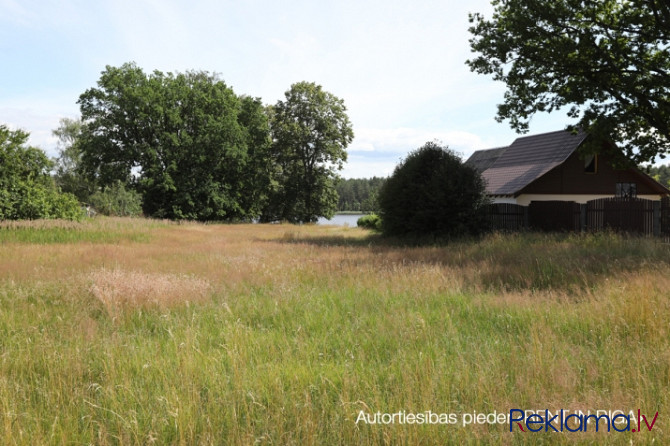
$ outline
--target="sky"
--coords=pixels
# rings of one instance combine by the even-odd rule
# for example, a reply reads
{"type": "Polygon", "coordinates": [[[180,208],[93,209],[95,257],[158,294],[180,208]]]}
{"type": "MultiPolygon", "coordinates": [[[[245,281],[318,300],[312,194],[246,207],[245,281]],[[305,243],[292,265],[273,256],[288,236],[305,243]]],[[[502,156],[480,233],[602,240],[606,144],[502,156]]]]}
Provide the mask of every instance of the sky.
{"type": "MultiPolygon", "coordinates": [[[[505,85],[471,71],[464,61],[473,56],[469,48],[468,13],[479,12],[490,18],[493,9],[489,0],[413,0],[335,0],[319,2],[304,0],[187,0],[0,0],[0,123],[30,132],[30,143],[44,149],[50,157],[58,156],[57,141],[52,134],[61,119],[79,117],[78,96],[95,85],[105,67],[134,62],[147,73],[157,70],[165,72],[204,71],[216,73],[237,93],[261,98],[266,105],[278,102],[294,82],[311,81],[344,100],[356,137],[348,149],[348,161],[340,174],[347,179],[390,175],[399,161],[426,142],[437,140],[466,158],[475,150],[510,145],[518,135],[506,123],[495,122],[496,105],[503,100],[505,85]]],[[[571,121],[562,113],[538,115],[531,121],[530,135],[562,129],[571,121]]]]}

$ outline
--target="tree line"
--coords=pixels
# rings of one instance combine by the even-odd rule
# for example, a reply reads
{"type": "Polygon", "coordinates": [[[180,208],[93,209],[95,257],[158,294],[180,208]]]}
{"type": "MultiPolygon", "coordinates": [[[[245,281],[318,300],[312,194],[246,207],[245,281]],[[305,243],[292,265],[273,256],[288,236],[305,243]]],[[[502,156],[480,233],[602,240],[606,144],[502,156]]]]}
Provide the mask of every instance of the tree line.
{"type": "MultiPolygon", "coordinates": [[[[216,75],[201,71],[181,73],[145,72],[133,62],[117,67],[107,66],[94,88],[87,89],[79,98],[81,119],[63,119],[54,134],[59,140],[60,155],[56,161],[54,181],[64,196],[102,208],[117,209],[118,213],[138,213],[157,218],[228,221],[269,221],[313,222],[321,216],[330,217],[336,211],[338,202],[335,186],[339,178],[338,174],[347,158],[346,148],[353,139],[353,131],[342,100],[315,83],[301,82],[292,85],[283,98],[273,105],[264,105],[260,99],[237,94],[216,75]]],[[[54,167],[45,161],[40,173],[54,167]]]]}
{"type": "Polygon", "coordinates": [[[386,178],[376,176],[371,178],[355,179],[344,179],[339,182],[336,188],[338,195],[338,199],[337,212],[358,212],[365,213],[378,212],[379,208],[377,199],[379,191],[386,178]]]}

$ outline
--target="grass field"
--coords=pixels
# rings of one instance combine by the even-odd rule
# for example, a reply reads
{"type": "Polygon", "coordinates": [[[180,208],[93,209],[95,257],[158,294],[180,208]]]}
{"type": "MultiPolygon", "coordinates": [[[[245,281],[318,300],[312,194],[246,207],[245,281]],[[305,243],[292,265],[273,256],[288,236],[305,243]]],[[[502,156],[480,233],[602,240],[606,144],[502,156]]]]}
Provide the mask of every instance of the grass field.
{"type": "Polygon", "coordinates": [[[0,444],[184,444],[296,445],[401,444],[667,444],[670,438],[670,246],[661,240],[620,237],[616,235],[499,235],[441,246],[408,247],[388,242],[357,228],[272,225],[204,225],[101,218],[81,223],[48,222],[7,224],[0,227],[0,444]],[[508,413],[510,409],[623,410],[658,416],[652,431],[554,433],[509,431],[509,424],[462,424],[464,414],[508,413]],[[456,414],[456,424],[365,424],[360,415],[411,413],[456,414]]]}

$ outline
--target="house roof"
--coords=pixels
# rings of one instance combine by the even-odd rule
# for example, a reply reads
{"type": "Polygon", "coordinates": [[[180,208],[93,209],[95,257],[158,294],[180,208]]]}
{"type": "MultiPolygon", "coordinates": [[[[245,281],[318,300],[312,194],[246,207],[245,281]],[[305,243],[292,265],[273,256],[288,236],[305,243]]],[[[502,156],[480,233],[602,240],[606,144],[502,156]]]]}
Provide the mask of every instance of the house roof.
{"type": "Polygon", "coordinates": [[[513,195],[563,162],[579,147],[588,135],[582,132],[575,134],[568,131],[560,131],[518,138],[507,148],[492,149],[475,152],[466,162],[480,171],[487,184],[487,193],[491,195],[513,195]],[[483,171],[479,167],[484,167],[483,171]]]}
{"type": "Polygon", "coordinates": [[[502,147],[498,148],[475,151],[470,158],[465,163],[475,168],[478,172],[482,173],[493,165],[498,158],[503,154],[507,147],[502,147]]]}

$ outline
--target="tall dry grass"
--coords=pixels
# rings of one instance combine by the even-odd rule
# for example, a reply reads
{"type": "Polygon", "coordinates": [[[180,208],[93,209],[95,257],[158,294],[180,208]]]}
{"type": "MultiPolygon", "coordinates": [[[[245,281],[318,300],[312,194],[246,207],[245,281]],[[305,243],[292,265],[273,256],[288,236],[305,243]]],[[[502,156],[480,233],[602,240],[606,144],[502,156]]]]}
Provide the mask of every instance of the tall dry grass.
{"type": "Polygon", "coordinates": [[[81,224],[67,242],[14,241],[0,245],[0,442],[6,444],[561,444],[565,443],[662,444],[667,441],[670,373],[670,247],[658,241],[613,235],[492,235],[480,240],[421,247],[393,245],[358,229],[313,226],[172,224],[104,219],[81,224]],[[510,434],[508,425],[356,425],[359,411],[466,413],[506,412],[511,409],[640,410],[660,415],[652,433],[510,434]],[[117,237],[90,241],[101,227],[117,237]]]}
{"type": "Polygon", "coordinates": [[[90,273],[88,277],[91,282],[90,291],[103,305],[110,316],[117,317],[119,313],[125,310],[134,310],[154,306],[165,308],[174,305],[188,304],[202,301],[208,296],[210,285],[205,280],[186,275],[147,273],[132,271],[113,270],[101,269],[90,273]]]}

